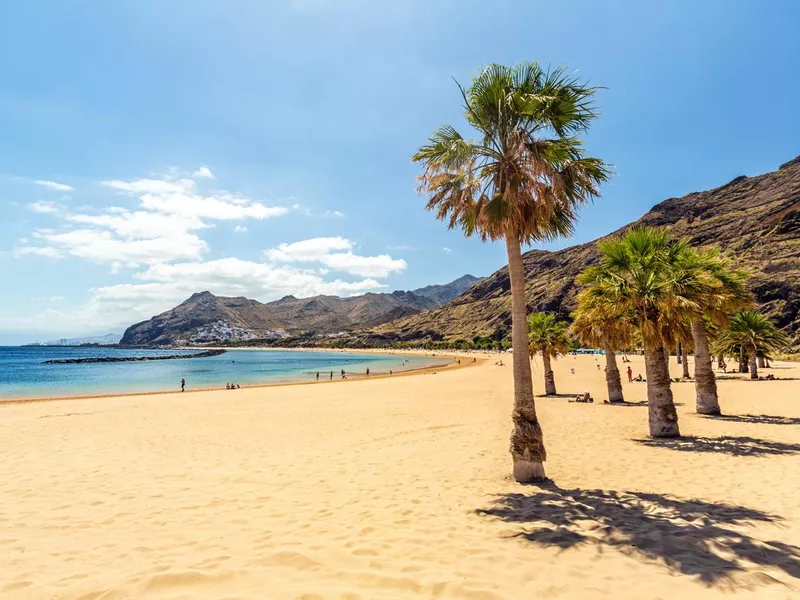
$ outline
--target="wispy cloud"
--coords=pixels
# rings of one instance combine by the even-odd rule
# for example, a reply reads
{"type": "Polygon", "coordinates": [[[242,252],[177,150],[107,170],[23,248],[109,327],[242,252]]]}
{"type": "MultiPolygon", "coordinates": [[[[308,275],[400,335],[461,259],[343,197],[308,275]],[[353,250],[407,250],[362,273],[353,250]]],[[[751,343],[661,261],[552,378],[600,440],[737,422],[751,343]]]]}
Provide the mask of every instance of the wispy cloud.
{"type": "Polygon", "coordinates": [[[28,204],[28,207],[31,211],[42,214],[59,214],[62,210],[60,206],[55,203],[51,201],[38,201],[28,204]]]}
{"type": "Polygon", "coordinates": [[[212,171],[206,166],[202,166],[193,172],[192,175],[193,177],[197,178],[216,179],[216,177],[212,171]]]}
{"type": "Polygon", "coordinates": [[[443,247],[442,250],[443,252],[448,254],[453,252],[451,248],[447,247],[443,247]]]}
{"type": "Polygon", "coordinates": [[[73,191],[74,189],[71,185],[64,184],[53,181],[43,180],[36,180],[35,183],[46,188],[58,191],[73,191]]]}
{"type": "Polygon", "coordinates": [[[265,251],[266,256],[270,259],[277,262],[312,263],[319,263],[331,269],[359,276],[385,278],[392,273],[402,271],[408,267],[404,259],[394,259],[389,255],[385,254],[374,256],[361,256],[353,253],[352,248],[356,245],[353,241],[340,237],[327,237],[325,238],[315,238],[289,244],[284,243],[275,248],[265,251]]]}
{"type": "Polygon", "coordinates": [[[140,210],[131,210],[115,205],[96,215],[89,212],[70,212],[52,202],[40,201],[28,205],[31,211],[62,217],[64,226],[60,229],[38,229],[30,236],[33,241],[22,242],[13,254],[18,257],[30,255],[58,258],[69,256],[111,265],[114,270],[185,260],[201,260],[209,246],[195,232],[211,227],[213,221],[241,221],[250,219],[261,220],[287,214],[288,208],[278,206],[269,206],[228,192],[200,193],[196,190],[197,184],[193,179],[173,179],[171,175],[163,179],[108,180],[101,182],[103,186],[138,199],[140,210]]]}
{"type": "Polygon", "coordinates": [[[248,228],[245,226],[238,225],[234,227],[234,232],[239,233],[244,233],[248,231],[248,228]]]}
{"type": "Polygon", "coordinates": [[[300,204],[294,203],[291,208],[296,211],[298,211],[308,216],[314,217],[331,218],[342,218],[346,216],[343,212],[336,210],[330,210],[330,209],[317,212],[300,204]]]}

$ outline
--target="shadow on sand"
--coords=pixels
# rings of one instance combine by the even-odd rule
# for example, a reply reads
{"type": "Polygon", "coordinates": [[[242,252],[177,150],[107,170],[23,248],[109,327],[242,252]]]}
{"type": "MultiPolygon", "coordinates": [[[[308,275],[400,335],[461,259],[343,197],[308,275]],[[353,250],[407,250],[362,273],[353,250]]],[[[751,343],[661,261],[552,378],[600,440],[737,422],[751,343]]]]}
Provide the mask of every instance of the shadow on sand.
{"type": "Polygon", "coordinates": [[[623,407],[638,407],[647,406],[648,403],[645,399],[644,401],[628,402],[630,401],[617,402],[609,403],[608,406],[623,407]]]}
{"type": "Polygon", "coordinates": [[[724,381],[728,380],[733,381],[738,381],[758,383],[780,381],[796,381],[800,380],[800,377],[787,377],[779,376],[772,380],[768,380],[762,379],[754,380],[750,378],[749,374],[737,374],[740,376],[736,376],[732,374],[717,374],[715,379],[724,381]]]}
{"type": "Polygon", "coordinates": [[[737,457],[749,456],[788,455],[800,453],[800,444],[779,442],[748,437],[723,436],[717,437],[705,437],[685,436],[678,438],[652,438],[638,439],[632,440],[644,446],[670,449],[683,452],[696,452],[719,453],[737,457]]]}
{"type": "Polygon", "coordinates": [[[702,418],[719,421],[725,421],[742,423],[759,424],[788,425],[800,425],[800,417],[789,417],[773,415],[748,415],[725,415],[709,416],[703,415],[702,418]]]}
{"type": "MultiPolygon", "coordinates": [[[[684,500],[660,494],[606,490],[562,489],[551,483],[530,494],[514,493],[498,496],[491,508],[476,510],[479,515],[491,516],[507,522],[526,524],[526,529],[514,535],[540,546],[566,549],[582,544],[591,544],[615,548],[627,555],[639,556],[662,564],[673,572],[696,576],[708,585],[721,584],[736,575],[753,569],[752,564],[773,566],[796,578],[800,578],[800,548],[777,541],[759,541],[740,530],[752,522],[774,522],[782,520],[778,516],[739,506],[695,500],[684,500]]],[[[759,579],[760,583],[777,581],[764,573],[759,579]]]]}

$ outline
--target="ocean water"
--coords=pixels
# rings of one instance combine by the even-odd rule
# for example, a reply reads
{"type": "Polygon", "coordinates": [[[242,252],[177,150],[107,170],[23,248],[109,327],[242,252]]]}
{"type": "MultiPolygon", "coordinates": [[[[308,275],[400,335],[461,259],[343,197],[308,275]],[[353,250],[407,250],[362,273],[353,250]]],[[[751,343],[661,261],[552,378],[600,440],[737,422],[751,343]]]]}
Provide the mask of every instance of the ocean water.
{"type": "Polygon", "coordinates": [[[202,358],[136,362],[67,364],[43,364],[45,360],[74,358],[190,354],[196,351],[118,349],[113,348],[44,347],[0,347],[0,400],[27,398],[78,396],[180,390],[180,378],[186,378],[186,389],[224,387],[228,381],[241,385],[298,381],[314,381],[319,370],[321,380],[328,380],[332,370],[334,379],[340,379],[344,369],[348,377],[363,376],[368,367],[373,375],[447,364],[450,360],[439,357],[331,352],[264,350],[231,350],[219,356],[202,358]]]}

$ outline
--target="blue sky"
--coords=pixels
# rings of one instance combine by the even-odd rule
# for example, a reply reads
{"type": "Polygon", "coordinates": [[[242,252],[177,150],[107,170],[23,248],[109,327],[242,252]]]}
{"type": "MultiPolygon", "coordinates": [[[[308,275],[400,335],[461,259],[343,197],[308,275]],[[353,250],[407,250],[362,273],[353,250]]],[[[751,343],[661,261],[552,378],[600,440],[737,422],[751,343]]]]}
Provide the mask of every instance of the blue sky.
{"type": "Polygon", "coordinates": [[[287,294],[387,292],[447,281],[464,274],[487,275],[504,265],[504,248],[450,232],[423,209],[409,157],[441,123],[461,124],[461,108],[453,77],[464,82],[489,62],[564,64],[603,89],[597,100],[602,116],[587,138],[589,152],[616,165],[616,175],[595,204],[583,211],[574,237],[549,246],[555,248],[594,239],[636,218],[662,199],[717,186],[737,176],[767,172],[800,153],[800,45],[797,41],[800,2],[786,1],[542,2],[419,0],[389,2],[361,0],[211,1],[124,0],[71,2],[30,0],[5,4],[0,11],[0,325],[0,344],[115,330],[164,310],[199,290],[270,300],[287,294]]]}

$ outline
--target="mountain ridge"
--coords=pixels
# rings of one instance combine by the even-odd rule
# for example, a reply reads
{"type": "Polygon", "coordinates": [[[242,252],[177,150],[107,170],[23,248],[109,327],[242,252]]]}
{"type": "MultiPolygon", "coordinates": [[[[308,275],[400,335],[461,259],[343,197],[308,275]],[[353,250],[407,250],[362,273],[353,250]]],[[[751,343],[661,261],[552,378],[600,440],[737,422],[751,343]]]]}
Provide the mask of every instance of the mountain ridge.
{"type": "MultiPolygon", "coordinates": [[[[795,347],[800,346],[800,155],[771,172],[751,177],[740,176],[716,188],[662,201],[636,221],[596,240],[555,251],[533,249],[523,255],[526,277],[526,298],[529,311],[550,311],[566,319],[574,308],[577,289],[574,279],[585,267],[596,263],[599,257],[597,242],[620,233],[636,225],[669,226],[676,237],[687,237],[694,246],[718,246],[738,265],[747,268],[753,275],[750,284],[760,308],[791,336],[795,347]]],[[[457,298],[435,309],[365,329],[360,338],[366,344],[445,339],[469,339],[477,335],[507,336],[510,331],[510,290],[507,267],[503,267],[457,298]]]]}
{"type": "Polygon", "coordinates": [[[130,326],[123,335],[120,344],[132,346],[153,345],[171,345],[192,343],[241,342],[258,339],[280,338],[300,335],[329,337],[338,333],[376,325],[436,307],[456,297],[482,278],[466,275],[446,284],[429,286],[410,291],[397,290],[389,293],[370,293],[342,298],[337,296],[321,295],[301,299],[290,295],[265,303],[243,297],[230,297],[216,296],[209,291],[196,292],[179,305],[152,318],[130,326]]]}

